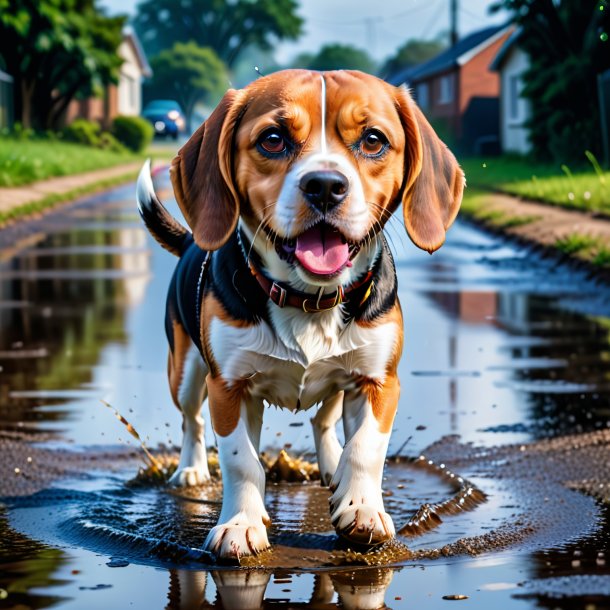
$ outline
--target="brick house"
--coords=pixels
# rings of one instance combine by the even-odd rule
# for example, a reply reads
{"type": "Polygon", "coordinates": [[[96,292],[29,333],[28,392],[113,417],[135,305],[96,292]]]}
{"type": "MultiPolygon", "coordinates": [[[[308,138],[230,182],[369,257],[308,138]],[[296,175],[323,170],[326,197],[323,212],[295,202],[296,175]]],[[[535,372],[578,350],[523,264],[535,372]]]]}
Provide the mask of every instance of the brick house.
{"type": "Polygon", "coordinates": [[[152,76],[152,72],[138,38],[133,30],[128,27],[123,31],[123,39],[117,51],[118,55],[124,60],[120,68],[118,85],[108,85],[102,97],[93,97],[82,100],[73,100],[68,107],[66,118],[67,125],[76,118],[83,118],[96,121],[107,127],[117,115],[130,116],[137,116],[141,113],[142,101],[142,79],[152,76]]]}
{"type": "Polygon", "coordinates": [[[417,102],[439,134],[449,145],[466,154],[498,153],[500,148],[499,121],[500,80],[498,74],[490,69],[490,65],[513,29],[502,25],[485,28],[470,34],[460,40],[454,45],[428,61],[397,73],[388,79],[394,85],[406,85],[411,89],[417,102]]]}

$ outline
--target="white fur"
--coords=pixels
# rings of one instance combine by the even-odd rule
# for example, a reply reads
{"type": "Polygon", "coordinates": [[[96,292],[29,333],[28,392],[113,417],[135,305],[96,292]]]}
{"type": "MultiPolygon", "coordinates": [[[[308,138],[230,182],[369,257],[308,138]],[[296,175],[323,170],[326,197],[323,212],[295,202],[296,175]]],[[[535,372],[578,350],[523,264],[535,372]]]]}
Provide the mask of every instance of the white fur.
{"type": "Polygon", "coordinates": [[[177,394],[179,406],[183,415],[183,438],[178,468],[170,479],[170,484],[181,486],[189,486],[201,484],[210,478],[205,447],[204,421],[200,414],[202,404],[207,394],[205,380],[208,370],[197,348],[192,343],[187,352],[184,363],[182,379],[179,385],[177,394]]]}
{"type": "Polygon", "coordinates": [[[218,523],[209,533],[204,544],[205,548],[219,556],[237,558],[264,550],[269,546],[266,528],[269,518],[264,506],[265,473],[258,457],[258,442],[262,420],[262,403],[249,402],[241,405],[241,417],[235,430],[225,437],[221,436],[217,437],[223,484],[223,501],[218,523]]]}
{"type": "Polygon", "coordinates": [[[331,498],[331,519],[338,532],[350,538],[366,543],[380,542],[394,536],[395,532],[392,520],[384,509],[381,487],[384,462],[391,433],[380,432],[377,420],[373,414],[371,405],[362,393],[349,390],[344,397],[344,413],[343,417],[346,443],[330,487],[335,490],[331,498]]]}
{"type": "Polygon", "coordinates": [[[320,75],[321,83],[321,124],[320,147],[320,151],[322,155],[326,155],[327,151],[326,130],[326,85],[325,80],[323,75],[320,75]]]}
{"type": "MultiPolygon", "coordinates": [[[[324,218],[338,229],[351,241],[358,242],[365,238],[375,218],[366,202],[363,187],[357,170],[352,161],[342,154],[334,153],[315,153],[307,156],[295,163],[286,176],[276,205],[273,212],[274,224],[283,236],[289,236],[301,233],[309,227],[295,224],[299,211],[303,208],[304,204],[299,186],[302,176],[308,172],[320,170],[337,170],[344,174],[349,182],[349,194],[342,204],[329,211],[324,218]]],[[[316,216],[311,216],[311,227],[321,219],[321,212],[316,216]]]]}
{"type": "Polygon", "coordinates": [[[329,485],[336,471],[343,448],[337,438],[336,425],[343,415],[343,405],[344,393],[340,392],[334,396],[324,400],[316,415],[311,419],[318,462],[321,479],[324,485],[329,485]]]}

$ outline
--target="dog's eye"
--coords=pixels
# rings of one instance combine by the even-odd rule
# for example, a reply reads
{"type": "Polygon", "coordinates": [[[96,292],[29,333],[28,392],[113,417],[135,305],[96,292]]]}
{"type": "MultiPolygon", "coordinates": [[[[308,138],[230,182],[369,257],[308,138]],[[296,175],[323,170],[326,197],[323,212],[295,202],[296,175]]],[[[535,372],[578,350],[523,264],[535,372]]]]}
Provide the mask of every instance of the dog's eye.
{"type": "Polygon", "coordinates": [[[374,157],[378,156],[384,152],[388,144],[387,138],[380,132],[371,128],[370,130],[365,131],[360,141],[359,146],[360,150],[365,156],[374,157]]]}
{"type": "Polygon", "coordinates": [[[271,128],[262,133],[258,141],[258,146],[264,151],[271,154],[280,154],[286,151],[287,147],[286,141],[281,131],[277,128],[271,128]]]}

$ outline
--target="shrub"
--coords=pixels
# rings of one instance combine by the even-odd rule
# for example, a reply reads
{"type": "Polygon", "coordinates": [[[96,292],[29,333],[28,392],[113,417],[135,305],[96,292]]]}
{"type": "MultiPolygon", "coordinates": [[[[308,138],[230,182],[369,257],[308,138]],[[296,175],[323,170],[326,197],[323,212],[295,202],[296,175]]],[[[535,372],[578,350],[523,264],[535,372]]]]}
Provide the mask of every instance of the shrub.
{"type": "Polygon", "coordinates": [[[119,153],[124,153],[128,152],[126,148],[109,132],[102,132],[99,139],[99,148],[119,153]]]}
{"type": "Polygon", "coordinates": [[[135,152],[140,152],[151,143],[154,133],[153,126],[147,121],[141,117],[119,116],[114,119],[112,127],[112,133],[117,140],[131,150],[135,152]]]}
{"type": "Polygon", "coordinates": [[[77,118],[68,126],[64,130],[64,138],[65,140],[95,147],[99,147],[100,141],[101,127],[97,122],[79,118],[77,118]]]}

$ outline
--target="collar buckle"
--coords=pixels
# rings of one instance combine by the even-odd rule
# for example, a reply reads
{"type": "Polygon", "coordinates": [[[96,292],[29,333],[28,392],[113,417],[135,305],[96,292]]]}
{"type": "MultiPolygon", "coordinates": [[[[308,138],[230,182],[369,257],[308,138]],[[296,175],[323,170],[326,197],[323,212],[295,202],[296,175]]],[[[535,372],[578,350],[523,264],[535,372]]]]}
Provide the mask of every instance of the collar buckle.
{"type": "Polygon", "coordinates": [[[273,302],[277,304],[281,308],[283,308],[285,304],[287,293],[286,289],[281,286],[275,282],[273,282],[269,292],[269,296],[273,302]]]}
{"type": "Polygon", "coordinates": [[[308,305],[308,301],[314,301],[310,298],[305,298],[302,303],[302,308],[305,313],[318,313],[331,310],[344,302],[344,292],[342,286],[338,286],[334,299],[330,304],[322,304],[321,302],[322,292],[323,288],[320,288],[315,302],[315,306],[311,307],[308,305]]]}

